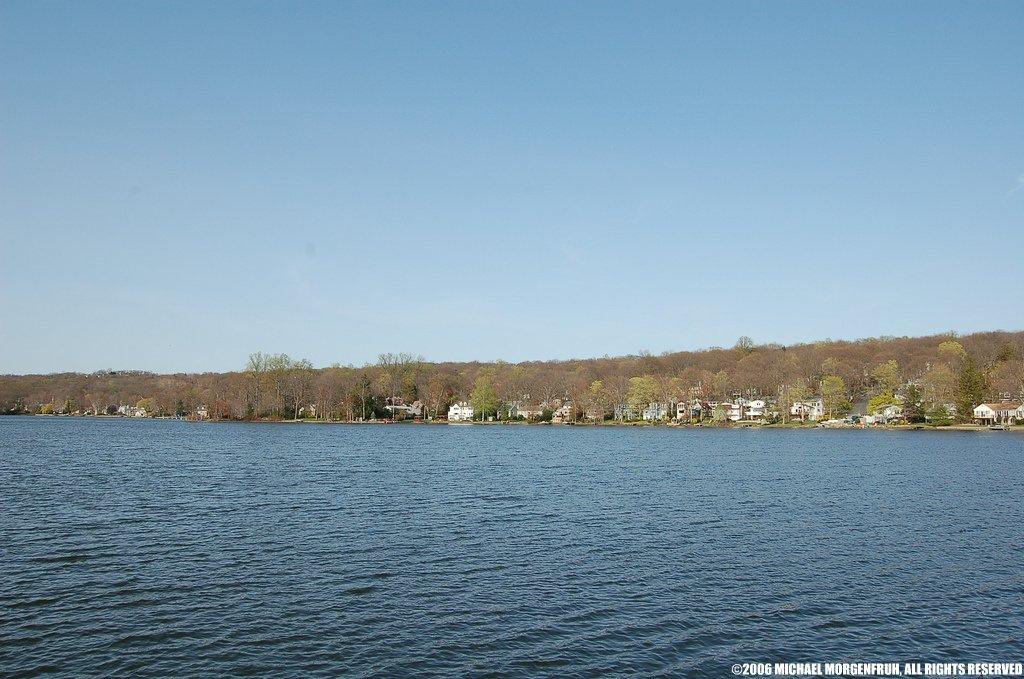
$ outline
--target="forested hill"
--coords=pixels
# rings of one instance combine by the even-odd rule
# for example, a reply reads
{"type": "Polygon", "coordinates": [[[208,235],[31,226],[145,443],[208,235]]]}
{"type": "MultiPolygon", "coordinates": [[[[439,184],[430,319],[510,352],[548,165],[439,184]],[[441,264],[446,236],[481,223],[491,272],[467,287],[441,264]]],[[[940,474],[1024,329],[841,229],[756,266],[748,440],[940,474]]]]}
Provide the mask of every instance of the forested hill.
{"type": "Polygon", "coordinates": [[[0,377],[0,405],[4,412],[53,412],[105,413],[118,406],[142,404],[150,415],[190,414],[203,405],[213,418],[294,417],[299,409],[318,418],[349,419],[384,413],[388,402],[421,400],[427,414],[442,414],[453,401],[473,398],[485,408],[514,402],[545,403],[557,401],[589,404],[598,412],[613,412],[617,405],[647,400],[726,399],[738,395],[776,400],[780,394],[819,395],[825,382],[851,402],[917,384],[931,401],[948,403],[1001,397],[1018,398],[1024,391],[1024,332],[993,331],[960,336],[952,334],[917,337],[883,337],[849,341],[825,341],[787,346],[755,343],[742,337],[734,347],[631,356],[518,363],[433,363],[412,354],[384,354],[375,365],[317,368],[283,354],[240,356],[238,372],[164,375],[135,371],[103,371],[91,374],[8,375],[0,377]],[[964,387],[964,380],[974,379],[973,386],[964,387]]]}

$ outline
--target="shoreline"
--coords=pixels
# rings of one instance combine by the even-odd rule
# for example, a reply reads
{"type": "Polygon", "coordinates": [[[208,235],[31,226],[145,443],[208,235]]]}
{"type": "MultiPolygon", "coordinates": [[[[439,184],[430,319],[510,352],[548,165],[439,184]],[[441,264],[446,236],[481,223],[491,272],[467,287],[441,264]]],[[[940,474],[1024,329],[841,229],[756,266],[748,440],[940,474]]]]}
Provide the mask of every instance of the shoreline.
{"type": "Polygon", "coordinates": [[[181,421],[196,424],[226,424],[330,425],[447,426],[514,426],[566,428],[577,427],[592,429],[597,428],[631,428],[697,430],[703,429],[718,430],[747,430],[751,429],[831,431],[931,431],[986,432],[996,431],[1024,434],[1024,426],[1016,425],[1001,429],[991,429],[988,425],[966,424],[956,424],[937,426],[922,424],[908,424],[865,426],[824,426],[809,424],[740,422],[723,425],[707,423],[700,424],[667,422],[658,423],[642,422],[562,423],[514,421],[469,421],[451,422],[440,420],[407,420],[401,421],[379,420],[353,421],[304,419],[294,420],[254,419],[250,420],[214,419],[201,420],[178,417],[128,417],[116,415],[70,415],[22,413],[6,415],[2,417],[32,417],[68,419],[86,419],[140,421],[164,420],[181,421]]]}

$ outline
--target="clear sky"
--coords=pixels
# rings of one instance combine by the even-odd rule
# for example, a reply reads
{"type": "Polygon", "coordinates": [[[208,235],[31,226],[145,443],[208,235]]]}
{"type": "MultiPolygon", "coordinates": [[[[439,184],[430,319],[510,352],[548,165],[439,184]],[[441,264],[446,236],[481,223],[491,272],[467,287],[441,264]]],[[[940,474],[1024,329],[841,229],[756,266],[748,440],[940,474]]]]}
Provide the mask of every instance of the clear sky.
{"type": "Polygon", "coordinates": [[[731,345],[743,334],[763,343],[1024,327],[1024,3],[652,2],[13,2],[0,1],[0,372],[90,371],[105,368],[192,371],[239,369],[250,351],[285,352],[321,365],[370,361],[383,351],[410,351],[434,360],[567,358],[731,345]]]}

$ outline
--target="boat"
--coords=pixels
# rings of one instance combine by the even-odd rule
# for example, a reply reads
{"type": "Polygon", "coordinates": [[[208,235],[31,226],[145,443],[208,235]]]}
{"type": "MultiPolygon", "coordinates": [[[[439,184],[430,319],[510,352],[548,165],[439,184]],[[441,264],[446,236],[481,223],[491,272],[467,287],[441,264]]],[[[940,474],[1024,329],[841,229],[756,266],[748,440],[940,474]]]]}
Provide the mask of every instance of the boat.
{"type": "Polygon", "coordinates": [[[987,427],[991,430],[996,431],[1004,431],[1008,429],[1009,428],[1005,425],[1001,424],[994,424],[987,427]]]}

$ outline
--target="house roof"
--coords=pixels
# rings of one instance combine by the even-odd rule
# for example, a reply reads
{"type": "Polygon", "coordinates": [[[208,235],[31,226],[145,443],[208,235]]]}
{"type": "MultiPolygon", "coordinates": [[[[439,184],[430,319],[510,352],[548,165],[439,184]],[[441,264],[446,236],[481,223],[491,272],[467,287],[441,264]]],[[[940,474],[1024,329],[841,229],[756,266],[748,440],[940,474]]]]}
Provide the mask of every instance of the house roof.
{"type": "Polygon", "coordinates": [[[983,403],[977,407],[985,406],[993,410],[1015,410],[1020,408],[1021,404],[1019,403],[1003,402],[1005,403],[983,403]]]}

